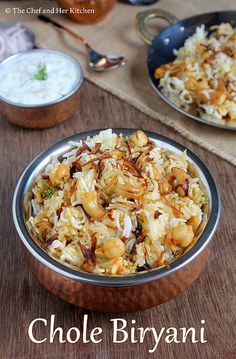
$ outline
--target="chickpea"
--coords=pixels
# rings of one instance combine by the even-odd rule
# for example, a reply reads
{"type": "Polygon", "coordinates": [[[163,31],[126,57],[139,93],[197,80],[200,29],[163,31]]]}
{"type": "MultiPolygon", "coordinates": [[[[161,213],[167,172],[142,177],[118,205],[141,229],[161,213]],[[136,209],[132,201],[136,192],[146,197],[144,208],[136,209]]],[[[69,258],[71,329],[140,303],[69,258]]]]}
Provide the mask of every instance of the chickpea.
{"type": "Polygon", "coordinates": [[[115,187],[115,192],[117,196],[121,196],[128,199],[132,199],[139,198],[143,195],[144,189],[145,189],[143,185],[137,187],[127,183],[123,184],[117,183],[115,187]]]}
{"type": "Polygon", "coordinates": [[[167,194],[171,193],[172,189],[172,187],[170,183],[166,180],[165,180],[159,183],[159,190],[161,194],[167,194]]]}
{"type": "Polygon", "coordinates": [[[191,226],[193,230],[194,233],[196,233],[198,229],[199,225],[200,227],[201,221],[202,219],[200,215],[196,215],[192,217],[187,221],[187,224],[191,226]]]}
{"type": "Polygon", "coordinates": [[[190,245],[194,238],[194,233],[192,227],[193,226],[187,225],[184,223],[179,223],[177,226],[172,228],[171,232],[171,236],[173,240],[174,241],[182,247],[185,248],[190,245]]]}
{"type": "Polygon", "coordinates": [[[162,75],[163,77],[166,71],[166,66],[162,66],[164,65],[161,66],[155,70],[155,71],[154,75],[156,79],[158,79],[162,77],[162,75]]]}
{"type": "Polygon", "coordinates": [[[162,178],[162,174],[160,170],[154,165],[152,165],[153,172],[154,178],[154,179],[158,181],[159,180],[162,178]]]}
{"type": "Polygon", "coordinates": [[[49,176],[53,186],[59,186],[62,180],[63,180],[66,182],[70,177],[70,169],[67,165],[63,164],[58,164],[56,168],[49,176]]]}
{"type": "Polygon", "coordinates": [[[146,134],[141,130],[137,130],[130,136],[130,140],[133,145],[136,146],[141,147],[146,146],[148,142],[148,138],[146,134]]]}
{"type": "Polygon", "coordinates": [[[181,197],[185,197],[186,194],[184,189],[182,185],[178,185],[176,188],[176,193],[181,197]]]}
{"type": "Polygon", "coordinates": [[[190,180],[190,177],[187,172],[182,169],[177,167],[173,167],[171,170],[178,183],[179,184],[180,184],[184,185],[186,180],[190,180]]]}
{"type": "Polygon", "coordinates": [[[174,167],[171,170],[178,184],[176,188],[176,191],[180,197],[184,197],[188,195],[189,191],[189,188],[191,184],[191,178],[187,172],[180,168],[174,167]]]}
{"type": "Polygon", "coordinates": [[[86,213],[91,217],[97,219],[101,219],[105,214],[106,213],[104,209],[99,205],[98,200],[98,196],[96,191],[90,191],[92,192],[87,192],[84,194],[83,203],[83,207],[86,213]]]}
{"type": "Polygon", "coordinates": [[[119,257],[121,257],[125,252],[125,246],[121,239],[117,238],[113,238],[106,241],[101,247],[96,250],[96,255],[101,256],[107,259],[113,259],[119,257]]]}
{"type": "Polygon", "coordinates": [[[226,98],[226,96],[223,92],[219,91],[214,91],[210,93],[210,102],[211,104],[216,106],[217,105],[222,105],[226,98]]]}

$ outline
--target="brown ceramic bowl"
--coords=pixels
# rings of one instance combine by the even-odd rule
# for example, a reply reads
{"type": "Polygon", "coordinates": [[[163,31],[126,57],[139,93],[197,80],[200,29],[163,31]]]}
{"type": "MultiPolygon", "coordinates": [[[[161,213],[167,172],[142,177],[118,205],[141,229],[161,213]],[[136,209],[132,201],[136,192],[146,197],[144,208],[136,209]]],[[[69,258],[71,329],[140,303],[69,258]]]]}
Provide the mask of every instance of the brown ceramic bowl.
{"type": "MultiPolygon", "coordinates": [[[[215,182],[209,171],[196,155],[187,150],[189,161],[194,165],[205,188],[209,199],[209,206],[205,222],[197,242],[183,255],[172,263],[169,268],[165,267],[122,277],[117,277],[97,275],[75,270],[60,263],[51,257],[37,245],[28,232],[25,222],[29,215],[29,200],[28,196],[32,184],[36,176],[41,173],[53,155],[60,156],[72,148],[68,143],[69,139],[75,141],[97,134],[99,129],[85,133],[77,134],[61,141],[52,146],[38,156],[28,167],[22,175],[16,188],[13,203],[13,215],[15,226],[22,241],[26,259],[32,271],[38,280],[50,291],[61,298],[80,307],[97,311],[124,312],[140,310],[158,305],[174,297],[192,284],[199,276],[205,267],[209,257],[211,245],[209,245],[218,224],[220,213],[220,196],[215,182]]],[[[186,148],[174,141],[159,135],[146,131],[149,137],[153,139],[158,145],[176,153],[182,152],[186,148]]],[[[134,130],[128,129],[115,129],[115,133],[131,134],[134,130]]]]}
{"type": "Polygon", "coordinates": [[[67,11],[65,14],[73,20],[82,24],[90,24],[95,23],[101,21],[108,16],[108,15],[112,10],[117,0],[56,0],[59,6],[67,11]]]}
{"type": "Polygon", "coordinates": [[[34,52],[50,54],[59,54],[75,64],[78,70],[79,76],[75,87],[66,95],[54,101],[44,104],[30,105],[15,103],[0,95],[0,111],[7,120],[16,125],[24,128],[41,129],[55,126],[71,118],[77,109],[79,102],[79,90],[83,81],[83,71],[78,61],[71,56],[63,52],[50,49],[35,49],[10,56],[0,64],[9,63],[14,59],[19,58],[23,55],[34,52]]]}

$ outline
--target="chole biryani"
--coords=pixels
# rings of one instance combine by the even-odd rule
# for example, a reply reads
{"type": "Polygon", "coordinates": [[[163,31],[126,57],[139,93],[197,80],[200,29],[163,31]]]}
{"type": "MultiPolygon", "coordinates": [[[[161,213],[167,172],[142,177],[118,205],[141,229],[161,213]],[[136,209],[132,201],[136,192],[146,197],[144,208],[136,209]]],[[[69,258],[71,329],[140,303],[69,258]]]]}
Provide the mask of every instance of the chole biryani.
{"type": "Polygon", "coordinates": [[[228,23],[222,23],[221,25],[211,27],[211,34],[208,34],[203,25],[197,27],[196,32],[184,42],[184,46],[177,50],[173,50],[176,57],[174,61],[163,65],[156,69],[154,75],[156,79],[159,79],[159,85],[162,92],[173,103],[184,110],[209,121],[224,125],[236,126],[236,30],[228,23]]]}
{"type": "Polygon", "coordinates": [[[109,129],[100,132],[99,134],[77,142],[70,141],[71,150],[58,159],[53,157],[43,172],[37,176],[30,191],[30,198],[31,215],[27,222],[29,233],[48,254],[62,263],[75,269],[91,273],[107,275],[125,275],[165,266],[169,267],[170,263],[194,245],[201,231],[203,220],[206,215],[204,208],[208,206],[208,200],[204,189],[185,152],[177,154],[160,147],[141,130],[137,130],[131,136],[117,135],[109,129]]]}

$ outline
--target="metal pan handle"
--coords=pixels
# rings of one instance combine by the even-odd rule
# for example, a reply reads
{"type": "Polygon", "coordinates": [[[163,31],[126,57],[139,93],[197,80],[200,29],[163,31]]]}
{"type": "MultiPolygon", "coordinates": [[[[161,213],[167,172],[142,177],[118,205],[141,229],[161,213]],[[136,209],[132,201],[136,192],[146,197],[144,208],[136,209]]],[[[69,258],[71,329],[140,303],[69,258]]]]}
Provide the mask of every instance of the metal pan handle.
{"type": "Polygon", "coordinates": [[[154,40],[155,36],[153,35],[146,29],[146,25],[147,21],[153,18],[162,18],[166,20],[171,24],[175,23],[179,19],[177,17],[170,13],[166,11],[159,9],[150,9],[150,10],[139,12],[137,13],[136,20],[137,30],[139,35],[143,41],[149,45],[151,45],[153,40],[154,40]]]}

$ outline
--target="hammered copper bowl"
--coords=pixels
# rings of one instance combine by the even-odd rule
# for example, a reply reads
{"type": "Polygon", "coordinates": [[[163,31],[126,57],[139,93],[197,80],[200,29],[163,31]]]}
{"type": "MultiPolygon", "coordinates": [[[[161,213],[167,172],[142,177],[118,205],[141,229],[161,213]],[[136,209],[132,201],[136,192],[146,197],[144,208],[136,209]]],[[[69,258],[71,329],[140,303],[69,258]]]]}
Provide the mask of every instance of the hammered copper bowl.
{"type": "MultiPolygon", "coordinates": [[[[35,178],[45,167],[49,163],[52,156],[60,156],[72,147],[67,144],[69,140],[77,141],[96,134],[100,131],[96,130],[74,135],[55,144],[42,153],[30,164],[22,175],[16,188],[13,203],[13,217],[16,228],[22,242],[26,259],[34,275],[47,289],[59,297],[77,306],[87,309],[98,311],[125,312],[141,310],[155,306],[173,298],[192,284],[199,276],[205,267],[209,258],[211,247],[210,243],[217,226],[220,214],[220,199],[217,186],[210,172],[197,156],[188,150],[189,161],[193,163],[206,190],[209,200],[207,219],[198,241],[183,256],[171,263],[170,268],[165,267],[122,277],[116,277],[96,275],[74,270],[55,260],[38,246],[28,233],[25,221],[29,215],[28,194],[35,178]]],[[[172,140],[147,131],[148,136],[154,140],[158,145],[179,154],[186,148],[172,140]]],[[[129,135],[134,131],[130,129],[115,129],[114,132],[129,135]]]]}
{"type": "Polygon", "coordinates": [[[10,56],[2,62],[2,64],[9,62],[17,57],[21,58],[22,54],[35,52],[39,52],[62,55],[74,63],[78,69],[79,75],[76,86],[72,89],[70,93],[59,99],[49,103],[43,104],[32,105],[18,104],[7,100],[7,99],[0,96],[0,111],[7,120],[16,125],[21,127],[35,129],[40,129],[53,127],[71,118],[75,112],[79,104],[79,92],[83,79],[83,71],[78,61],[70,55],[60,51],[49,49],[36,49],[10,56]]]}

